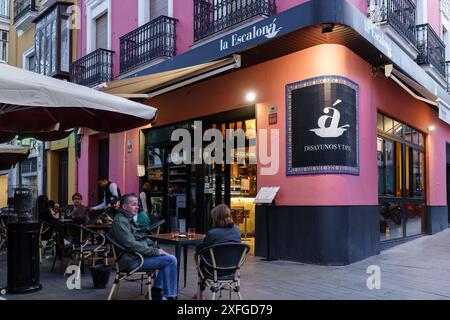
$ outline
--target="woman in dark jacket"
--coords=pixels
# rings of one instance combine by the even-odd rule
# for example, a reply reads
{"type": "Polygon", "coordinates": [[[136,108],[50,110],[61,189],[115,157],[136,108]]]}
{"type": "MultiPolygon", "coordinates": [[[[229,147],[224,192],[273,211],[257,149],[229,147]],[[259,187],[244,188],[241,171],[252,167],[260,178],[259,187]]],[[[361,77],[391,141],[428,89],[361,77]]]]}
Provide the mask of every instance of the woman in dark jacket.
{"type": "MultiPolygon", "coordinates": [[[[208,231],[206,236],[201,244],[197,246],[196,251],[197,253],[204,248],[205,248],[214,244],[227,243],[241,243],[241,232],[238,226],[234,222],[232,217],[230,208],[224,204],[220,204],[213,209],[211,213],[213,228],[208,231]]],[[[205,287],[201,285],[201,299],[204,300],[204,293],[205,287]]]]}
{"type": "MultiPolygon", "coordinates": [[[[59,219],[55,219],[51,212],[49,205],[49,201],[47,197],[48,196],[42,195],[37,198],[36,208],[38,215],[38,219],[46,222],[50,224],[51,224],[59,219]]],[[[45,233],[41,235],[41,240],[45,240],[46,241],[50,239],[52,237],[53,233],[53,228],[49,228],[45,233]]]]}
{"type": "Polygon", "coordinates": [[[232,217],[230,208],[224,204],[220,204],[211,211],[212,223],[212,228],[208,231],[206,236],[201,244],[197,246],[197,253],[202,249],[214,244],[234,242],[239,244],[241,241],[241,232],[238,226],[234,222],[232,217]]]}

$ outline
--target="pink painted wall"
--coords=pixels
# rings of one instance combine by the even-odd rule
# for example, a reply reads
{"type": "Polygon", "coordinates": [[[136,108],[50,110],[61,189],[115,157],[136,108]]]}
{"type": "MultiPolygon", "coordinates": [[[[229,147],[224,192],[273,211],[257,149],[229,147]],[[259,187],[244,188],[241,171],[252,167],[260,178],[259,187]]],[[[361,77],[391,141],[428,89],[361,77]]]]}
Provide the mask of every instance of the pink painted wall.
{"type": "Polygon", "coordinates": [[[117,76],[119,73],[120,59],[120,37],[137,28],[138,26],[138,1],[136,0],[131,1],[115,0],[111,0],[112,4],[112,21],[111,50],[115,51],[114,60],[113,58],[114,68],[114,76],[117,76]]]}
{"type": "MultiPolygon", "coordinates": [[[[138,27],[138,1],[136,0],[131,1],[115,0],[111,0],[111,10],[110,14],[111,24],[111,50],[116,51],[113,60],[114,68],[113,72],[115,77],[119,74],[120,56],[120,37],[138,27]]],[[[87,44],[86,42],[87,38],[86,34],[87,26],[85,0],[80,0],[79,4],[81,9],[81,28],[78,32],[78,41],[77,58],[81,58],[87,54],[87,44]]]]}
{"type": "MultiPolygon", "coordinates": [[[[246,106],[243,97],[245,92],[251,88],[259,93],[259,101],[257,111],[259,128],[267,128],[267,106],[277,104],[279,111],[279,118],[284,120],[284,88],[285,84],[316,76],[327,74],[335,74],[345,76],[360,84],[360,106],[361,176],[334,175],[285,177],[285,124],[282,120],[275,128],[280,130],[280,151],[281,157],[279,174],[271,177],[259,176],[258,185],[281,185],[280,204],[289,205],[301,204],[306,205],[364,205],[377,204],[376,131],[376,107],[393,116],[425,132],[429,122],[436,122],[437,132],[429,137],[428,168],[428,203],[434,205],[446,204],[446,186],[444,170],[445,154],[445,137],[450,137],[450,131],[439,121],[429,107],[412,99],[396,86],[381,78],[371,79],[370,66],[346,48],[339,46],[329,45],[316,47],[250,68],[219,78],[185,88],[152,100],[151,104],[157,106],[159,110],[158,124],[165,124],[246,106]],[[389,103],[399,97],[402,99],[404,108],[393,109],[392,114],[389,103]],[[329,60],[327,54],[332,48],[335,59],[329,60]],[[412,105],[416,106],[414,110],[422,110],[416,113],[410,113],[412,105]],[[271,74],[270,81],[259,81],[267,78],[266,74],[271,74]],[[308,61],[307,65],[301,61],[308,61]]],[[[118,183],[123,193],[138,191],[139,180],[136,167],[138,163],[139,151],[139,129],[110,136],[110,179],[118,183]],[[133,150],[131,154],[127,152],[127,140],[132,140],[133,150]]],[[[128,1],[112,0],[113,37],[112,48],[119,53],[119,37],[137,27],[137,1],[128,1]]],[[[177,30],[177,43],[178,53],[189,50],[193,40],[193,6],[191,1],[174,0],[174,17],[178,19],[177,30]]],[[[96,197],[96,167],[98,161],[90,156],[88,160],[83,155],[79,162],[79,189],[85,197],[91,191],[90,198],[96,197]],[[89,183],[81,176],[89,173],[89,183]]],[[[78,38],[78,57],[84,56],[86,52],[85,18],[84,1],[82,0],[82,26],[78,38]]],[[[430,23],[440,29],[439,5],[429,0],[430,23]]],[[[278,13],[308,0],[277,0],[278,13]]],[[[365,0],[348,0],[365,13],[367,4],[365,0]]],[[[97,155],[93,142],[82,147],[97,155]]],[[[115,55],[115,74],[117,75],[119,63],[119,55],[115,55]]]]}
{"type": "Polygon", "coordinates": [[[428,0],[427,3],[427,16],[428,22],[432,27],[434,30],[438,35],[438,36],[442,38],[441,21],[440,14],[441,16],[440,9],[440,1],[438,0],[428,0]]]}
{"type": "Polygon", "coordinates": [[[109,135],[109,180],[116,183],[123,193],[125,190],[125,169],[126,147],[126,132],[122,132],[124,133],[112,134],[109,135]]]}
{"type": "Polygon", "coordinates": [[[83,197],[83,204],[88,205],[96,205],[98,200],[98,190],[97,186],[98,170],[98,161],[99,163],[98,154],[98,145],[100,140],[107,139],[108,135],[103,133],[90,135],[88,133],[89,130],[85,129],[81,144],[81,157],[77,161],[78,170],[77,173],[78,188],[77,192],[81,193],[83,197]]]}
{"type": "Polygon", "coordinates": [[[281,186],[278,202],[281,205],[374,205],[378,203],[377,177],[376,124],[377,108],[386,113],[424,132],[431,123],[438,127],[428,138],[427,159],[427,204],[432,205],[446,205],[445,141],[450,139],[450,130],[447,125],[438,120],[436,112],[423,103],[414,99],[397,85],[380,74],[373,78],[370,65],[344,46],[336,45],[321,45],[224,76],[191,86],[163,96],[155,98],[148,102],[159,107],[159,117],[156,125],[162,125],[246,106],[243,98],[248,90],[253,90],[258,94],[257,115],[258,129],[267,128],[268,106],[278,106],[279,123],[269,129],[280,129],[280,167],[278,173],[272,176],[258,176],[258,187],[273,185],[281,186]],[[345,76],[359,84],[360,88],[360,176],[332,175],[286,176],[285,120],[285,85],[294,82],[309,78],[329,74],[345,76]],[[334,60],[327,59],[329,51],[334,53],[334,60]]]}
{"type": "Polygon", "coordinates": [[[378,107],[380,111],[392,117],[403,121],[426,134],[429,126],[433,125],[437,128],[428,135],[426,142],[426,149],[427,155],[426,159],[427,165],[427,203],[430,205],[447,205],[446,194],[446,141],[450,141],[450,127],[445,123],[438,119],[437,111],[421,102],[411,98],[409,94],[397,88],[391,81],[387,81],[380,73],[377,78],[373,81],[375,92],[381,92],[385,93],[374,95],[374,105],[378,107]]]}
{"type": "Polygon", "coordinates": [[[191,45],[193,44],[193,30],[194,18],[193,1],[177,0],[173,0],[174,4],[173,15],[174,13],[174,18],[178,19],[176,26],[176,42],[177,54],[180,54],[189,50],[191,45]]]}

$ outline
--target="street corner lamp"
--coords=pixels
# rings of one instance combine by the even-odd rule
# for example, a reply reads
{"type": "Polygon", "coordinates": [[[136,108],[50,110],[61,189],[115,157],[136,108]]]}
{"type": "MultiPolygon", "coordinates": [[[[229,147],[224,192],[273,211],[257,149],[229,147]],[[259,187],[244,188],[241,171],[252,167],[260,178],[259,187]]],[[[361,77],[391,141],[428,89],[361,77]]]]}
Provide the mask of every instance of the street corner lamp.
{"type": "Polygon", "coordinates": [[[434,125],[430,125],[428,128],[428,132],[430,133],[434,131],[435,130],[435,126],[434,125]]]}
{"type": "Polygon", "coordinates": [[[246,94],[246,98],[247,102],[254,102],[256,99],[256,93],[251,91],[246,94]]]}
{"type": "Polygon", "coordinates": [[[322,26],[322,34],[329,33],[333,32],[335,25],[332,23],[328,23],[320,25],[322,26]]]}

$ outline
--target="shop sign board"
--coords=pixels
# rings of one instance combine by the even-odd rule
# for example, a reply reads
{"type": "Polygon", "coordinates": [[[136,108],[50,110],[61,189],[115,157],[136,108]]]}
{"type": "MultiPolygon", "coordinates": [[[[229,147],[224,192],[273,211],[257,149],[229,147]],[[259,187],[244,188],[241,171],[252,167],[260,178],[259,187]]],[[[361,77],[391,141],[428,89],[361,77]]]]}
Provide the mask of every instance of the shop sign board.
{"type": "Polygon", "coordinates": [[[338,76],[324,76],[286,85],[287,117],[287,175],[310,174],[322,174],[326,173],[359,175],[358,111],[359,91],[358,85],[351,80],[338,76]]]}

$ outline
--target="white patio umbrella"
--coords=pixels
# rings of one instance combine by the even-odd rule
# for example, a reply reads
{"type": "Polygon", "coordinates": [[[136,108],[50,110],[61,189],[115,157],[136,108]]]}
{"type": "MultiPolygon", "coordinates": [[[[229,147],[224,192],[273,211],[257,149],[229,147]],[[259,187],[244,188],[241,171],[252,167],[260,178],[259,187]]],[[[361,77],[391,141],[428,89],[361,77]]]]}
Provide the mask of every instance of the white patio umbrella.
{"type": "Polygon", "coordinates": [[[28,158],[29,153],[29,149],[24,147],[8,145],[6,144],[0,144],[0,170],[6,170],[11,169],[11,167],[20,162],[28,158]]]}
{"type": "Polygon", "coordinates": [[[62,132],[78,127],[86,127],[100,132],[115,133],[146,125],[155,120],[157,111],[155,108],[99,91],[11,66],[0,62],[0,131],[7,133],[24,133],[35,134],[45,132],[58,131],[62,132]]]}

